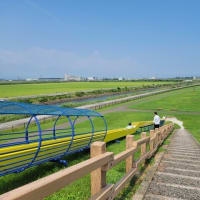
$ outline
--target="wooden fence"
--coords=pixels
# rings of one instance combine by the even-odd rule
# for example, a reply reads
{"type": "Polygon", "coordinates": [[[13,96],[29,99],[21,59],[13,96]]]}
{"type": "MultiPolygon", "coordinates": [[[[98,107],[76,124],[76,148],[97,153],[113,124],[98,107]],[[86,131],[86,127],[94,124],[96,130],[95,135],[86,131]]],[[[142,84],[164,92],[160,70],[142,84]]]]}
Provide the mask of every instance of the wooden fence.
{"type": "Polygon", "coordinates": [[[103,142],[94,142],[91,146],[91,158],[78,164],[60,171],[31,183],[11,191],[0,196],[0,200],[41,200],[45,197],[50,195],[55,192],[70,184],[74,181],[90,173],[91,173],[91,200],[111,200],[115,198],[118,194],[133,177],[138,170],[140,164],[144,163],[146,160],[151,158],[168,135],[172,132],[173,128],[173,124],[172,123],[165,125],[159,129],[153,130],[150,131],[150,135],[148,137],[144,131],[141,135],[141,139],[134,141],[134,135],[128,135],[126,138],[126,150],[116,155],[111,152],[106,152],[106,144],[103,142]],[[126,160],[126,174],[120,181],[115,184],[106,184],[106,172],[124,160],[126,160]],[[134,154],[139,150],[141,150],[141,154],[139,159],[135,160],[134,154]],[[147,145],[149,145],[149,151],[147,151],[147,145]]]}

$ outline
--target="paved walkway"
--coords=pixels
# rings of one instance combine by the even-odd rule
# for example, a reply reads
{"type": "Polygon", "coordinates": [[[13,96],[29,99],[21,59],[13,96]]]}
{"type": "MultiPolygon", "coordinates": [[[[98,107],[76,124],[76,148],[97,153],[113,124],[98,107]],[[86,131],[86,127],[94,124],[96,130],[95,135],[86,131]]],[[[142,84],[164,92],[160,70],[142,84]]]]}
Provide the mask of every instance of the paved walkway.
{"type": "Polygon", "coordinates": [[[200,200],[200,147],[193,138],[184,128],[180,128],[174,135],[171,140],[171,142],[158,168],[148,189],[144,199],[147,200],[200,200]]]}

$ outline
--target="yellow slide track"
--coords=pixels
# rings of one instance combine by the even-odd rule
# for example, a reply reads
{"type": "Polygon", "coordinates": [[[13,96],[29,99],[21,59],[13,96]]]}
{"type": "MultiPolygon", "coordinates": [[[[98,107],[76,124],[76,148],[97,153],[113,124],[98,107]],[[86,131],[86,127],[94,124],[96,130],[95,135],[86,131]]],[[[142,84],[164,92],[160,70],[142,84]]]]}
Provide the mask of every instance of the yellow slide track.
{"type": "Polygon", "coordinates": [[[47,140],[42,141],[40,145],[40,151],[38,151],[39,142],[36,142],[18,145],[7,147],[0,148],[0,175],[8,170],[20,167],[20,166],[27,167],[33,159],[35,164],[36,163],[48,158],[53,158],[58,155],[64,154],[70,145],[70,150],[77,150],[86,145],[90,143],[91,137],[92,135],[92,142],[101,140],[102,142],[103,138],[105,142],[107,142],[121,138],[129,134],[134,134],[140,127],[150,125],[153,123],[150,121],[144,121],[132,123],[133,128],[129,129],[123,128],[118,129],[108,130],[105,138],[104,139],[105,132],[90,133],[82,135],[74,135],[72,143],[72,136],[63,138],[47,140]],[[36,159],[34,158],[37,153],[36,159]]]}

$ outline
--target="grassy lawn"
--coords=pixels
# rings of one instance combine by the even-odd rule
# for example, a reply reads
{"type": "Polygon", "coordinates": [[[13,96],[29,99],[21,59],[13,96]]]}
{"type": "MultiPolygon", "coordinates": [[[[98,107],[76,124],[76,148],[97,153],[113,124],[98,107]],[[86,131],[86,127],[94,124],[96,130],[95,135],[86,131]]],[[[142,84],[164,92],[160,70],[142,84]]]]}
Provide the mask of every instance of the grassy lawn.
{"type": "Polygon", "coordinates": [[[123,82],[119,81],[121,82],[70,82],[52,83],[48,83],[28,84],[18,84],[0,85],[0,98],[13,97],[27,96],[34,95],[41,95],[58,93],[67,92],[71,92],[82,91],[93,90],[114,88],[123,87],[139,87],[147,85],[158,85],[158,84],[162,85],[169,84],[173,84],[174,82],[155,81],[155,82],[151,81],[139,82],[141,81],[135,82],[123,82]]]}
{"type": "MultiPolygon", "coordinates": [[[[46,176],[62,169],[65,167],[56,163],[48,162],[38,166],[30,168],[18,174],[13,174],[5,176],[0,178],[0,192],[1,194],[23,185],[25,184],[46,176]]],[[[89,175],[88,175],[68,186],[56,193],[45,199],[50,200],[74,199],[81,200],[89,198],[90,194],[90,179],[89,175]]],[[[109,113],[105,115],[105,117],[109,126],[108,127],[109,129],[125,127],[127,126],[128,122],[136,121],[151,120],[152,118],[152,114],[130,112],[115,112],[113,113],[109,113]]],[[[123,177],[125,173],[125,164],[126,163],[122,162],[112,169],[107,173],[107,183],[115,183],[123,177]]],[[[70,166],[74,165],[89,158],[89,151],[86,151],[68,156],[64,157],[68,162],[70,166]]],[[[107,145],[107,151],[111,151],[116,154],[124,150],[125,150],[125,138],[121,138],[120,143],[112,142],[107,145]]],[[[123,198],[119,196],[117,199],[131,199],[130,193],[129,192],[130,188],[126,188],[121,194],[123,198]],[[126,196],[126,198],[123,197],[126,196]]],[[[102,129],[102,122],[94,118],[95,127],[98,129],[102,129]]],[[[80,126],[87,127],[86,122],[81,122],[80,126]]],[[[51,122],[47,122],[49,123],[45,123],[44,128],[48,128],[51,122]]],[[[141,134],[135,135],[135,139],[139,139],[141,134]]],[[[139,157],[140,153],[138,152],[135,157],[139,157]]]]}
{"type": "Polygon", "coordinates": [[[200,115],[196,115],[184,114],[174,114],[173,116],[177,117],[177,119],[178,119],[184,122],[183,123],[183,124],[185,128],[186,129],[196,138],[199,143],[200,141],[200,115]]]}
{"type": "Polygon", "coordinates": [[[145,100],[138,103],[134,105],[130,106],[130,108],[145,110],[158,110],[177,111],[199,111],[200,113],[200,105],[199,101],[200,97],[200,86],[197,87],[189,88],[173,92],[170,92],[166,94],[168,95],[164,94],[158,95],[153,97],[147,98],[145,100]]]}
{"type": "Polygon", "coordinates": [[[173,92],[170,92],[166,94],[156,95],[158,96],[150,97],[146,98],[139,102],[128,107],[141,110],[143,112],[146,110],[160,110],[159,114],[162,116],[163,115],[168,116],[172,116],[176,117],[184,123],[184,127],[200,142],[200,115],[195,115],[189,112],[200,112],[200,88],[199,86],[194,88],[189,88],[173,92]],[[177,111],[177,113],[169,114],[168,111],[177,111]],[[182,114],[178,113],[178,111],[183,111],[186,113],[182,114]]]}

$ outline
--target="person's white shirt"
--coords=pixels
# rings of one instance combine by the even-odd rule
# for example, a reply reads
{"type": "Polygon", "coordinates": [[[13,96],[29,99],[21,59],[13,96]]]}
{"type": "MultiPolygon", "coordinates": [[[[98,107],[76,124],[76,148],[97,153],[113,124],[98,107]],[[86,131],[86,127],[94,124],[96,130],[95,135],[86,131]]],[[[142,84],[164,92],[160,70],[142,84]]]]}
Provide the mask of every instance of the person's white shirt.
{"type": "Polygon", "coordinates": [[[131,125],[129,125],[125,128],[128,129],[132,129],[134,127],[131,125]]]}
{"type": "Polygon", "coordinates": [[[157,115],[154,116],[154,121],[153,121],[155,125],[159,125],[160,123],[160,117],[157,115]]]}
{"type": "Polygon", "coordinates": [[[134,125],[129,125],[125,128],[128,129],[136,128],[136,126],[134,125]]]}

